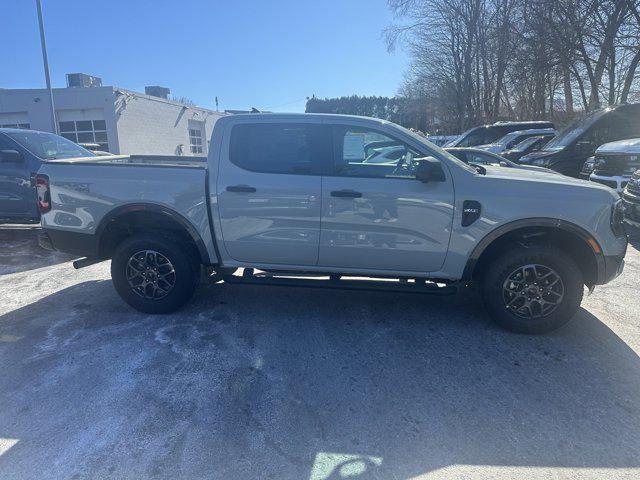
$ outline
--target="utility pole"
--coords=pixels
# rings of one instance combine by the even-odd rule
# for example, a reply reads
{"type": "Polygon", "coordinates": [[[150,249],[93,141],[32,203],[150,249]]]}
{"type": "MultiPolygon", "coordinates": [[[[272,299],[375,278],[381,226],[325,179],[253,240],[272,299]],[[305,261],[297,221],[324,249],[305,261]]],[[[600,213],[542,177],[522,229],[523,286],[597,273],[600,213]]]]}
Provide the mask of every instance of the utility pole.
{"type": "Polygon", "coordinates": [[[51,85],[45,37],[43,19],[42,13],[41,0],[36,0],[41,44],[46,85],[49,95],[51,120],[53,129],[53,133],[58,133],[58,129],[55,112],[53,93],[51,85]]]}

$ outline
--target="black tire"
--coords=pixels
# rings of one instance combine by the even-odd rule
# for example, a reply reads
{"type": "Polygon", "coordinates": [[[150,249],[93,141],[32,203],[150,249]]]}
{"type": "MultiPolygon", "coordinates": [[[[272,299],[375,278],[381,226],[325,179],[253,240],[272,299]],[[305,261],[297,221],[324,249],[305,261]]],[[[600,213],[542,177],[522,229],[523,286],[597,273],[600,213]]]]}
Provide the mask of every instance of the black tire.
{"type": "MultiPolygon", "coordinates": [[[[111,274],[114,287],[123,300],[138,311],[153,314],[169,313],[182,307],[192,296],[198,284],[200,271],[200,267],[197,258],[191,248],[185,248],[174,238],[158,233],[141,233],[132,236],[124,240],[117,248],[111,262],[111,274]],[[165,284],[160,284],[169,292],[158,298],[145,298],[140,291],[145,289],[138,287],[138,291],[131,285],[127,277],[128,264],[135,254],[144,251],[151,251],[159,253],[164,259],[168,260],[175,273],[168,278],[173,284],[169,287],[165,284]]],[[[168,271],[169,267],[166,267],[164,271],[168,271]]],[[[149,289],[153,292],[153,286],[149,289]]]]}
{"type": "MultiPolygon", "coordinates": [[[[575,263],[567,254],[552,246],[521,246],[509,250],[492,261],[487,267],[481,279],[481,288],[483,301],[490,316],[501,327],[518,333],[537,334],[550,332],[569,322],[579,307],[583,297],[584,287],[582,272],[575,263]],[[561,281],[561,285],[549,287],[545,284],[546,280],[529,283],[530,280],[520,281],[521,268],[528,265],[539,265],[552,270],[561,281]],[[554,293],[544,293],[540,296],[529,295],[530,291],[544,287],[548,291],[562,287],[562,297],[554,293]],[[546,305],[548,312],[543,311],[540,302],[534,299],[541,298],[558,303],[555,307],[546,305]],[[518,308],[530,298],[534,301],[531,307],[518,308]],[[519,294],[526,298],[515,300],[519,294]],[[527,317],[533,311],[536,315],[527,317]],[[513,303],[509,308],[506,303],[513,303]],[[515,291],[522,287],[523,291],[515,291]],[[510,281],[515,278],[515,282],[510,281]]],[[[525,275],[529,279],[535,276],[530,267],[525,275]]],[[[535,270],[544,274],[550,272],[542,267],[535,270]]]]}

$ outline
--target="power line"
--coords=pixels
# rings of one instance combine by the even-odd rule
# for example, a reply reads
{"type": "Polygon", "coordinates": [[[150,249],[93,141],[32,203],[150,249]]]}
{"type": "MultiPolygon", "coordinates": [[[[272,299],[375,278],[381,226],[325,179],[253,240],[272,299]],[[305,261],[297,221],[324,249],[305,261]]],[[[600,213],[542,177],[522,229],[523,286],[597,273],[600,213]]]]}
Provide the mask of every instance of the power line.
{"type": "Polygon", "coordinates": [[[308,97],[303,97],[303,98],[292,101],[279,105],[265,108],[265,110],[271,110],[283,107],[289,105],[301,102],[302,101],[307,100],[308,97]]]}

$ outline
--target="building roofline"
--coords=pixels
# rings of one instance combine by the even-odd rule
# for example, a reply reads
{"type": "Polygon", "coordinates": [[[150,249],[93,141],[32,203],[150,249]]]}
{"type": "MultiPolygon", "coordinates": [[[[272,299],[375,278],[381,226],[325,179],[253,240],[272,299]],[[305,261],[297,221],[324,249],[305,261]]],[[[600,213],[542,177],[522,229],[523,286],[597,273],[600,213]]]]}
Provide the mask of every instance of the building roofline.
{"type": "Polygon", "coordinates": [[[114,92],[123,92],[150,100],[188,108],[202,110],[213,114],[217,114],[222,116],[226,113],[217,111],[207,108],[196,105],[190,105],[172,100],[154,96],[139,92],[138,92],[121,87],[113,86],[114,92]]]}
{"type": "MultiPolygon", "coordinates": [[[[116,86],[104,85],[99,87],[61,87],[52,89],[54,93],[59,92],[73,91],[75,93],[85,94],[101,90],[110,90],[114,92],[121,92],[150,100],[177,106],[200,110],[212,114],[223,116],[227,114],[197,105],[189,105],[171,100],[153,96],[116,86]]],[[[47,90],[43,88],[25,89],[0,89],[0,93],[5,94],[17,93],[28,94],[46,94],[47,90]]]]}

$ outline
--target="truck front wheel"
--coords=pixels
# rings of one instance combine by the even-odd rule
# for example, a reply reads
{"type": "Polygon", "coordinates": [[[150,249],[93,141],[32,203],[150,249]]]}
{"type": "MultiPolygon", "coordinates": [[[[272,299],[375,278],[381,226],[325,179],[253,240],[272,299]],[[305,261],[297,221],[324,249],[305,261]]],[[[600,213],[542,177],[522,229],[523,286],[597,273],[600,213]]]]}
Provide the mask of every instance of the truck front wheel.
{"type": "Polygon", "coordinates": [[[135,309],[145,313],[159,314],[175,311],[187,302],[193,294],[197,286],[199,276],[199,267],[188,249],[178,244],[176,239],[158,234],[135,234],[126,239],[117,247],[111,263],[111,274],[114,287],[123,300],[135,309]]]}
{"type": "Polygon", "coordinates": [[[521,333],[544,333],[552,331],[567,323],[575,314],[582,300],[584,288],[582,274],[579,268],[569,256],[553,246],[522,246],[510,250],[499,256],[489,264],[482,278],[482,297],[488,313],[495,322],[506,329],[521,333]]]}

